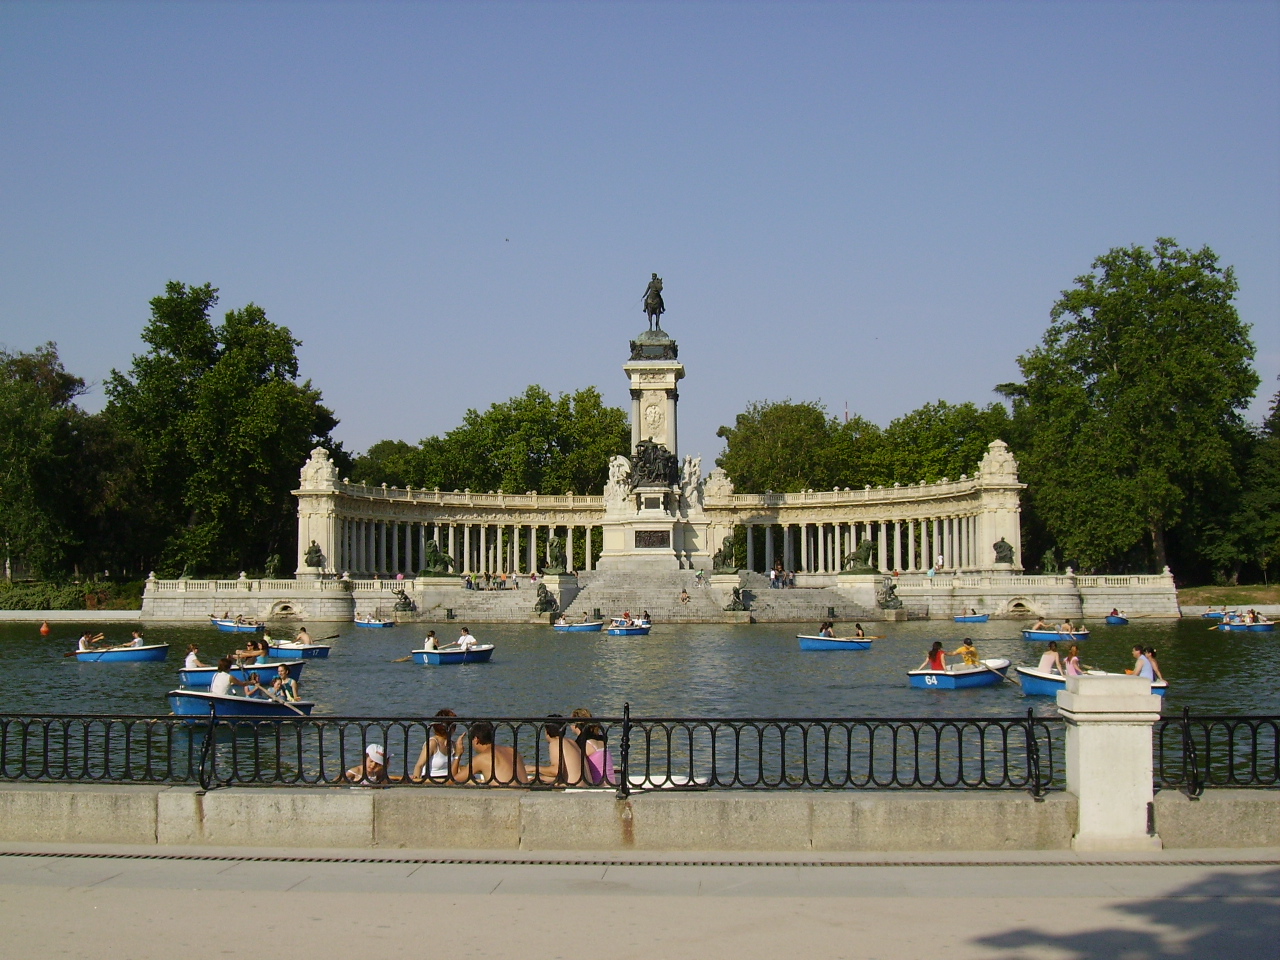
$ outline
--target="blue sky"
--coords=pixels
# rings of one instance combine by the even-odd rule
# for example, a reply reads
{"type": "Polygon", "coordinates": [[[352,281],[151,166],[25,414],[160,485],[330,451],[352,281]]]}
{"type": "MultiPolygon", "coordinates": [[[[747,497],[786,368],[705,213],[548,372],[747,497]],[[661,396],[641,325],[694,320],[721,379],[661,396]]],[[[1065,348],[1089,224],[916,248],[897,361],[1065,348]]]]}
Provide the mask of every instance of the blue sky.
{"type": "Polygon", "coordinates": [[[1240,313],[1253,327],[1263,385],[1252,415],[1261,416],[1280,368],[1280,3],[1178,3],[76,4],[0,4],[0,343],[17,350],[55,339],[69,368],[95,384],[85,406],[101,406],[100,381],[138,352],[149,299],[170,279],[220,286],[223,309],[254,301],[302,340],[302,367],[343,421],[337,435],[355,452],[384,437],[414,440],[455,427],[464,410],[507,398],[535,381],[555,392],[596,384],[609,401],[626,407],[626,341],[646,326],[639,300],[651,271],[665,277],[669,330],[689,371],[681,393],[681,453],[703,453],[705,469],[722,447],[714,432],[754,399],[816,399],[883,424],[929,400],[992,402],[992,385],[1017,377],[1016,355],[1037,343],[1056,295],[1108,248],[1173,236],[1186,245],[1210,244],[1240,275],[1240,313]]]}

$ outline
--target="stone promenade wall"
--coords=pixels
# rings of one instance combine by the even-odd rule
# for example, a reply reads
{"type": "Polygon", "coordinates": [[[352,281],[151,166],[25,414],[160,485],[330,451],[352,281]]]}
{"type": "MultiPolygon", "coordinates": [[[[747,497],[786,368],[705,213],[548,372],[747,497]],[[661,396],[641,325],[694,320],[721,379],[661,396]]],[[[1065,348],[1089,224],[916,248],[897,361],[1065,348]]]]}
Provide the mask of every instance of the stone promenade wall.
{"type": "MultiPolygon", "coordinates": [[[[1020,792],[787,791],[767,794],[735,792],[643,793],[618,802],[610,791],[538,791],[474,788],[232,788],[205,792],[185,787],[8,784],[0,786],[0,842],[26,842],[509,850],[782,851],[1001,851],[1069,849],[1077,817],[1076,799],[1068,793],[1054,793],[1040,803],[1020,792]]],[[[1155,819],[1166,848],[1280,846],[1280,795],[1276,791],[1212,790],[1195,802],[1168,790],[1156,796],[1155,819]]]]}

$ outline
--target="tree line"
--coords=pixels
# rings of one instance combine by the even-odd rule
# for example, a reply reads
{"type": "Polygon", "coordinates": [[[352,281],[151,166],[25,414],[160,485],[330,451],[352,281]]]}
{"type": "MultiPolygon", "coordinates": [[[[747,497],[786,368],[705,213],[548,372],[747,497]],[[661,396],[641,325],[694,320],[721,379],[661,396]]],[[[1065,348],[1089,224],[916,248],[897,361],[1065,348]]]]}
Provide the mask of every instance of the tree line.
{"type": "MultiPolygon", "coordinates": [[[[993,387],[1002,400],[983,406],[937,400],[879,427],[859,416],[833,417],[817,401],[756,401],[717,433],[726,443],[717,461],[743,493],[930,482],[974,473],[989,441],[1004,438],[1022,464],[1024,557],[1033,569],[1140,573],[1169,564],[1185,584],[1269,579],[1280,556],[1280,392],[1262,425],[1249,424],[1244,415],[1259,385],[1248,328],[1236,311],[1237,280],[1208,247],[1192,251],[1160,238],[1150,250],[1137,246],[1110,250],[1056,300],[1042,341],[1018,358],[1021,380],[993,387]]],[[[105,409],[90,415],[76,405],[86,383],[64,368],[52,343],[24,353],[0,351],[0,535],[7,577],[190,575],[289,574],[295,538],[294,490],[300,467],[315,444],[329,448],[342,475],[358,482],[455,490],[598,494],[606,482],[609,457],[629,452],[627,412],[607,405],[593,386],[555,397],[539,386],[483,410],[468,410],[458,428],[420,441],[382,440],[354,459],[331,437],[338,420],[297,366],[298,339],[251,303],[214,321],[217,289],[172,282],[154,300],[130,369],[107,378],[105,409]]]]}

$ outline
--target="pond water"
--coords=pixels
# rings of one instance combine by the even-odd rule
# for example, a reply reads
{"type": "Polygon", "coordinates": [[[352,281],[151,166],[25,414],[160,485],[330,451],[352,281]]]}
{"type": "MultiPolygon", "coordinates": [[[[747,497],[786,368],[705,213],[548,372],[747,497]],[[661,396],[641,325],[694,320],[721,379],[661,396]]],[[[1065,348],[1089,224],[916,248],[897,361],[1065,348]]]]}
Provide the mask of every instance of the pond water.
{"type": "MultiPolygon", "coordinates": [[[[537,716],[587,706],[597,715],[618,715],[627,700],[636,716],[785,717],[854,717],[1013,716],[1032,708],[1038,716],[1057,713],[1051,698],[1024,696],[1013,683],[965,691],[916,690],[908,687],[905,672],[918,666],[935,638],[953,650],[963,636],[973,636],[983,657],[1009,657],[1015,664],[1034,665],[1046,646],[1021,640],[1019,621],[960,624],[932,621],[867,624],[869,633],[887,635],[868,651],[800,652],[795,637],[817,625],[658,624],[648,638],[610,638],[603,634],[557,634],[545,625],[476,624],[474,633],[497,646],[492,663],[442,667],[390,662],[419,646],[428,626],[450,641],[460,624],[416,624],[369,630],[346,624],[311,624],[314,637],[337,634],[329,659],[307,661],[302,682],[304,697],[317,702],[316,715],[423,717],[446,705],[464,716],[537,716]]],[[[145,630],[148,641],[172,643],[167,662],[87,665],[63,657],[84,627],[73,624],[55,624],[49,637],[40,637],[37,624],[0,624],[0,712],[168,715],[166,692],[178,685],[177,671],[188,643],[196,642],[206,663],[232,651],[245,639],[204,625],[153,625],[145,630]]],[[[1206,620],[1149,621],[1116,628],[1092,622],[1093,637],[1080,645],[1088,665],[1115,672],[1132,665],[1129,652],[1134,642],[1155,646],[1169,686],[1165,715],[1187,707],[1200,714],[1280,714],[1280,663],[1274,654],[1277,633],[1210,632],[1206,620]]],[[[128,638],[129,625],[93,627],[122,642],[128,638]]]]}

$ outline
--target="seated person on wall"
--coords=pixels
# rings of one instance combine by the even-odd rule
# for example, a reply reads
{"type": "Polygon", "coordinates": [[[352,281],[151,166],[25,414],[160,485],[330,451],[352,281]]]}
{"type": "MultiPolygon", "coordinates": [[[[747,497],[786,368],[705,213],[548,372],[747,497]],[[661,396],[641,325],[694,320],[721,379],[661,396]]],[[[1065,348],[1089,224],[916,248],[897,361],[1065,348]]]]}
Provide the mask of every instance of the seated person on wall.
{"type": "Polygon", "coordinates": [[[949,655],[959,655],[963,657],[964,666],[977,666],[980,662],[980,658],[971,638],[966,637],[955,651],[951,651],[949,655]]]}
{"type": "Polygon", "coordinates": [[[686,589],[682,589],[679,596],[679,601],[684,604],[689,603],[691,599],[686,589]]]}
{"type": "Polygon", "coordinates": [[[348,769],[345,773],[345,779],[354,784],[368,786],[383,785],[403,778],[389,775],[387,769],[387,755],[384,747],[379,744],[369,744],[366,748],[363,762],[359,765],[348,769]]]}
{"type": "Polygon", "coordinates": [[[479,721],[470,725],[469,731],[471,748],[469,764],[462,764],[462,759],[467,752],[466,734],[459,735],[454,745],[450,773],[451,779],[457,782],[473,781],[493,785],[525,784],[531,781],[523,759],[513,748],[494,744],[494,727],[487,721],[479,721]]]}
{"type": "MultiPolygon", "coordinates": [[[[430,734],[422,748],[418,759],[414,766],[411,777],[414,782],[423,782],[429,780],[436,782],[445,782],[450,775],[451,739],[455,725],[437,721],[430,726],[430,734]]],[[[435,717],[454,718],[457,714],[449,708],[442,708],[436,712],[435,717]]]]}
{"type": "Polygon", "coordinates": [[[544,726],[544,734],[548,747],[548,763],[538,767],[537,775],[541,782],[562,786],[579,785],[583,779],[583,761],[581,747],[573,740],[565,736],[566,724],[563,717],[558,714],[551,714],[544,726]]]}

